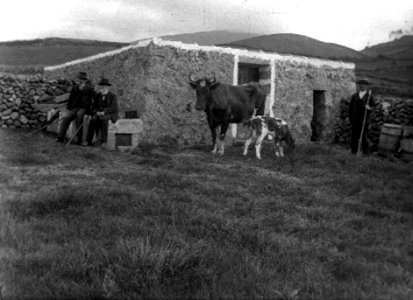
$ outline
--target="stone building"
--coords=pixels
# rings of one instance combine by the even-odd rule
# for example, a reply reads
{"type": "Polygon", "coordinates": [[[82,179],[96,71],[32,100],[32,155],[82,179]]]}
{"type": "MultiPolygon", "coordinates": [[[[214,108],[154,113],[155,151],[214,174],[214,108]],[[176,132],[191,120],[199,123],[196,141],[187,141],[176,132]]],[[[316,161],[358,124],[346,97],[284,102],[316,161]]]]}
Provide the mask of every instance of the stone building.
{"type": "MultiPolygon", "coordinates": [[[[210,143],[210,135],[206,120],[205,114],[194,109],[196,97],[194,91],[188,83],[188,75],[192,73],[200,77],[215,74],[218,81],[231,84],[239,84],[255,81],[263,85],[268,93],[266,111],[270,115],[282,118],[287,121],[295,138],[299,143],[314,140],[332,141],[334,137],[334,122],[338,116],[340,99],[348,97],[355,92],[355,65],[351,63],[279,54],[211,46],[202,46],[153,38],[113,51],[66,63],[62,65],[46,67],[45,74],[48,78],[61,79],[73,79],[79,71],[86,71],[96,84],[102,76],[109,78],[113,85],[113,89],[119,98],[119,108],[121,113],[136,110],[143,125],[143,130],[140,134],[140,141],[156,144],[187,144],[210,143]]],[[[242,136],[242,126],[238,126],[238,136],[242,136]]]]}

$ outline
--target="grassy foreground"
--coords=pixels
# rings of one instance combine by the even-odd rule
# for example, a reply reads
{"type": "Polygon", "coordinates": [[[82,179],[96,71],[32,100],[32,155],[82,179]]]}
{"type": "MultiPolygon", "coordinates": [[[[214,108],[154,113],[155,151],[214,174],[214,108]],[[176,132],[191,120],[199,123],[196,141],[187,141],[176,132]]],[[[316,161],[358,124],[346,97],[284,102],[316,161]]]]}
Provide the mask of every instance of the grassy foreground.
{"type": "Polygon", "coordinates": [[[252,150],[245,159],[241,147],[228,148],[224,157],[212,156],[204,146],[183,149],[145,148],[137,155],[73,146],[67,148],[55,143],[52,138],[41,134],[28,138],[20,132],[0,130],[0,299],[43,299],[48,298],[105,299],[134,299],[138,298],[175,299],[191,298],[264,299],[413,299],[413,165],[371,157],[355,158],[342,148],[318,144],[300,146],[293,159],[276,159],[269,145],[263,146],[263,161],[256,161],[252,150]]]}

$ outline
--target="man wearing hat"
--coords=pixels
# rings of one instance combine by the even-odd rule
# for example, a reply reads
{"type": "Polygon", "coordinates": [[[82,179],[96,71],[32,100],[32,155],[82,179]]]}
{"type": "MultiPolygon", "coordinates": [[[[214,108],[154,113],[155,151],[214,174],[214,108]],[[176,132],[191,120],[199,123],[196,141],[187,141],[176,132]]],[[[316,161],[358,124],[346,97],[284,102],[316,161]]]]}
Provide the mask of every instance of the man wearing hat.
{"type": "Polygon", "coordinates": [[[74,120],[76,120],[77,139],[77,143],[81,145],[83,133],[82,131],[84,115],[92,115],[92,106],[93,100],[95,93],[91,85],[86,72],[79,72],[77,77],[78,81],[72,88],[67,105],[68,113],[63,119],[58,136],[57,141],[63,143],[66,135],[66,132],[70,124],[74,120]]]}
{"type": "Polygon", "coordinates": [[[89,147],[92,145],[93,139],[95,131],[101,139],[97,142],[104,148],[106,146],[108,131],[108,125],[110,119],[114,124],[118,117],[118,109],[116,95],[109,91],[111,85],[108,79],[102,78],[98,85],[99,85],[99,92],[96,96],[93,105],[93,111],[92,118],[89,125],[88,137],[87,138],[89,147]]]}
{"type": "Polygon", "coordinates": [[[369,150],[367,139],[368,125],[369,115],[372,109],[376,104],[374,99],[371,94],[371,90],[368,90],[369,84],[367,80],[363,79],[356,82],[358,87],[358,92],[352,95],[349,107],[349,118],[352,132],[351,137],[351,151],[353,154],[357,154],[359,141],[364,121],[364,127],[361,146],[364,154],[368,154],[369,150]],[[366,120],[364,117],[367,110],[366,120]]]}

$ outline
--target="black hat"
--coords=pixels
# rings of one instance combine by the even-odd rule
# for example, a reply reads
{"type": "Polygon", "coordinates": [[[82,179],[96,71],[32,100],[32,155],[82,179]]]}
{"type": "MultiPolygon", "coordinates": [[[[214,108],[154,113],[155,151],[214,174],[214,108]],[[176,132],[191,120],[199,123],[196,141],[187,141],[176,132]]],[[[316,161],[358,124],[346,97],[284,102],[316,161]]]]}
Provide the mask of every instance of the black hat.
{"type": "Polygon", "coordinates": [[[364,79],[360,79],[359,81],[358,79],[356,83],[360,85],[369,85],[370,84],[369,81],[368,81],[364,79]]]}
{"type": "Polygon", "coordinates": [[[111,84],[110,84],[108,79],[106,78],[102,78],[98,85],[103,86],[111,86],[111,84]]]}
{"type": "Polygon", "coordinates": [[[85,72],[79,72],[78,77],[78,79],[83,80],[88,80],[87,73],[85,72]]]}

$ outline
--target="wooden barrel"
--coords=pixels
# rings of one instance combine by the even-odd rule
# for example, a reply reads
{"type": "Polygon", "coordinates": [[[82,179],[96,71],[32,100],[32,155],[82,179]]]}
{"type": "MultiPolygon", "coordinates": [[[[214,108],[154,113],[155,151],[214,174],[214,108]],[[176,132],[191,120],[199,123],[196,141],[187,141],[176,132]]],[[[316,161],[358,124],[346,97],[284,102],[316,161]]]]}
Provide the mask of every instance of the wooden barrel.
{"type": "Polygon", "coordinates": [[[384,123],[381,128],[381,131],[379,141],[379,148],[383,150],[389,151],[393,151],[397,150],[396,148],[399,143],[401,135],[402,135],[403,127],[399,125],[395,124],[384,123]]]}

